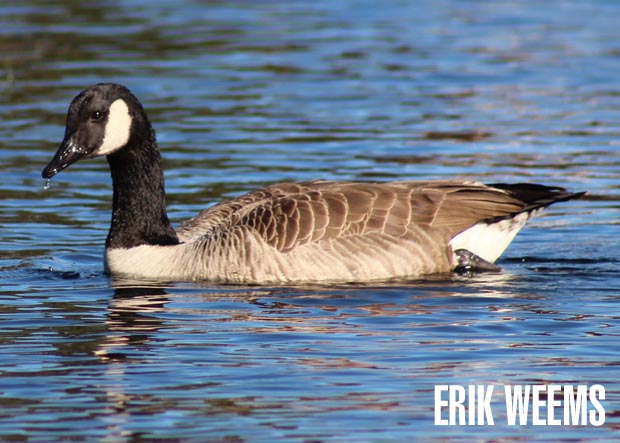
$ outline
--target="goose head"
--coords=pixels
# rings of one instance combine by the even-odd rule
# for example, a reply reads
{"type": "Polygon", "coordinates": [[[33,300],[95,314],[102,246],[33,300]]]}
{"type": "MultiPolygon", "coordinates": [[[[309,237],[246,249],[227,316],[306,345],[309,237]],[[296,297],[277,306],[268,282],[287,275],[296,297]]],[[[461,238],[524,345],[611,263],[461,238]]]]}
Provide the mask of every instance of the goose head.
{"type": "Polygon", "coordinates": [[[101,83],[89,87],[76,96],[71,103],[68,110],[64,137],[54,157],[41,173],[44,178],[49,179],[72,164],[82,159],[111,155],[121,150],[131,143],[132,138],[148,135],[152,130],[142,106],[136,97],[124,86],[111,83],[101,83]]]}

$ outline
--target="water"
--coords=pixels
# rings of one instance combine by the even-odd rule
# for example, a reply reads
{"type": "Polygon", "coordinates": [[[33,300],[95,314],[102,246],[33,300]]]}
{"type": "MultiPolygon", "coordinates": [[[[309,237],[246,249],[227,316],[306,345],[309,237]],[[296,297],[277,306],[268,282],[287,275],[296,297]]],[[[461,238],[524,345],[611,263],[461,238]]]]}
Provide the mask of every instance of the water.
{"type": "Polygon", "coordinates": [[[0,212],[2,245],[0,264],[0,441],[204,442],[617,441],[620,437],[618,225],[619,214],[620,58],[619,3],[610,0],[516,1],[366,1],[90,2],[8,1],[0,4],[0,212]],[[102,159],[81,162],[56,176],[49,190],[39,174],[62,139],[66,108],[76,92],[99,80],[125,83],[142,99],[157,130],[164,158],[171,220],[177,222],[222,199],[272,182],[318,178],[375,180],[462,177],[484,180],[541,182],[589,192],[585,199],[554,206],[522,232],[501,261],[503,273],[470,277],[436,276],[399,284],[308,287],[242,287],[181,283],[163,285],[114,280],[102,273],[102,251],[110,217],[111,187],[106,163],[102,159]],[[504,384],[602,384],[607,391],[603,426],[507,426],[502,394],[504,384]],[[434,426],[433,391],[436,384],[494,384],[494,426],[434,426]]]}

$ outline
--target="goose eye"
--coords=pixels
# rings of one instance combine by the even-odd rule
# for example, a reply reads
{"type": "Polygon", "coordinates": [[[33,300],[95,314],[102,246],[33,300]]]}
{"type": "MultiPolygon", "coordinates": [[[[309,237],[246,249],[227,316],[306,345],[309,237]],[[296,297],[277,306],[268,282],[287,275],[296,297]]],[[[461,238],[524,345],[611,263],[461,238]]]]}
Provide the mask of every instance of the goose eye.
{"type": "Polygon", "coordinates": [[[93,111],[91,114],[91,120],[96,121],[98,121],[102,119],[103,117],[103,113],[99,111],[93,111]]]}

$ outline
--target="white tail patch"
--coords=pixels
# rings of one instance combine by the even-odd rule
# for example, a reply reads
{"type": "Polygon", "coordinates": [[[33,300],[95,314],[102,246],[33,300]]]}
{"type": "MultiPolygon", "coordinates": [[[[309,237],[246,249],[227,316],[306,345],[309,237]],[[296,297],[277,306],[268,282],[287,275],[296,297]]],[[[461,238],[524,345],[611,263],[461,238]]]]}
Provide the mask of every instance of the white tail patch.
{"type": "Polygon", "coordinates": [[[129,140],[132,120],[127,105],[123,99],[118,99],[110,105],[107,123],[105,129],[104,138],[102,143],[95,153],[95,155],[107,155],[116,151],[126,145],[129,140]]]}
{"type": "Polygon", "coordinates": [[[449,243],[453,251],[460,249],[465,249],[493,264],[506,249],[521,229],[531,217],[537,214],[539,210],[530,212],[523,212],[510,219],[502,220],[494,223],[480,222],[468,229],[455,236],[449,243]]]}

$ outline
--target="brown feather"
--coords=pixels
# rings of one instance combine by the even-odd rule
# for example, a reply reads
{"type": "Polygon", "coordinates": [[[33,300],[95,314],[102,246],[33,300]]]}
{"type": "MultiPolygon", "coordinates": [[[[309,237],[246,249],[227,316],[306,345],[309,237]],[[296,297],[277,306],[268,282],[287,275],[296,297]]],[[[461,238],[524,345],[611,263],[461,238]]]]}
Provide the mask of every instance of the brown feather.
{"type": "MultiPolygon", "coordinates": [[[[514,197],[509,191],[472,182],[448,181],[373,183],[361,183],[314,181],[310,182],[277,184],[216,205],[180,225],[176,232],[183,241],[207,234],[213,230],[227,230],[236,225],[242,225],[255,232],[267,243],[280,251],[287,251],[305,244],[351,236],[362,236],[372,232],[379,232],[398,237],[403,235],[412,224],[428,226],[433,229],[447,232],[448,238],[481,221],[507,217],[523,211],[530,203],[514,197]]],[[[550,198],[549,193],[543,195],[539,188],[537,198],[550,198]]]]}

